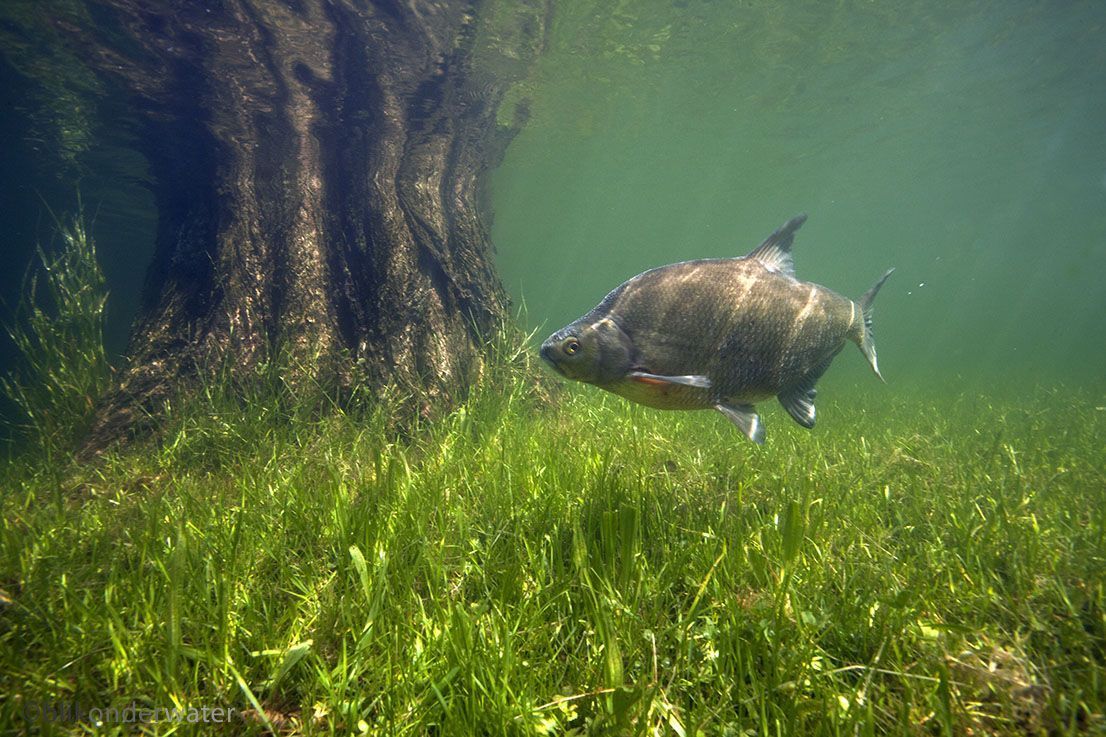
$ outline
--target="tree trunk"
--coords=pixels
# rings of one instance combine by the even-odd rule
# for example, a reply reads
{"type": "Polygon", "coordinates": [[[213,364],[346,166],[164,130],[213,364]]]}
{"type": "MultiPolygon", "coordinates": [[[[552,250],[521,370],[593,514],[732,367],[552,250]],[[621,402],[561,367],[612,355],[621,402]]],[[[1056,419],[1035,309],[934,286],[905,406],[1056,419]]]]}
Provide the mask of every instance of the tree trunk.
{"type": "Polygon", "coordinates": [[[277,352],[322,372],[342,372],[350,360],[362,365],[375,383],[394,382],[446,400],[464,384],[466,373],[481,358],[481,343],[505,315],[506,297],[490,262],[490,242],[479,209],[481,179],[526,117],[525,102],[500,110],[505,91],[522,77],[543,43],[549,0],[467,3],[387,0],[229,0],[213,3],[101,0],[87,3],[92,24],[56,20],[94,70],[127,93],[139,120],[139,143],[149,162],[159,215],[156,251],[119,385],[99,409],[88,448],[97,450],[122,435],[192,377],[227,358],[244,376],[277,352]]]}

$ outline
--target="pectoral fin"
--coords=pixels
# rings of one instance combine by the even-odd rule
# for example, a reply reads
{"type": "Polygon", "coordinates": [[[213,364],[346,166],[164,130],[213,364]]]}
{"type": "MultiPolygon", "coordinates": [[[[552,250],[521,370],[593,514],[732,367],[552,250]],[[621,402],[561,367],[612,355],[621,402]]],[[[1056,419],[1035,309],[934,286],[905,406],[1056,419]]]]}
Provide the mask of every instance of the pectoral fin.
{"type": "Polygon", "coordinates": [[[758,444],[763,444],[765,439],[765,432],[764,427],[754,407],[748,404],[734,405],[719,403],[714,406],[741,430],[749,439],[758,444]]]}
{"type": "Polygon", "coordinates": [[[698,375],[665,376],[639,371],[633,371],[628,374],[629,379],[645,384],[657,386],[671,385],[673,384],[705,389],[710,388],[711,382],[707,377],[698,375]]]}

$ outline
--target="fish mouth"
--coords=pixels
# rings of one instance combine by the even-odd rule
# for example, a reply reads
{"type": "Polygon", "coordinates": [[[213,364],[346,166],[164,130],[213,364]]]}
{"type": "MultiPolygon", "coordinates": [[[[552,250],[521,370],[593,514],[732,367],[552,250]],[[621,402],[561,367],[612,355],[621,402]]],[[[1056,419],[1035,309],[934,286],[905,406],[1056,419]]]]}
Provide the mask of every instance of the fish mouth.
{"type": "Polygon", "coordinates": [[[542,345],[540,352],[541,358],[554,370],[559,374],[564,375],[562,368],[558,364],[553,355],[553,346],[548,343],[542,345]]]}

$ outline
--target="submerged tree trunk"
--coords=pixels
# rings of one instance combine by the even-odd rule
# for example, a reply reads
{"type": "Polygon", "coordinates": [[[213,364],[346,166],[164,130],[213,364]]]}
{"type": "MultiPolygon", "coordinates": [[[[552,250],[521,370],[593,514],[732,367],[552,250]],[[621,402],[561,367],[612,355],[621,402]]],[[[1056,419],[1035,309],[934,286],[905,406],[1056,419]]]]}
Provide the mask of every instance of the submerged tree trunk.
{"type": "Polygon", "coordinates": [[[56,20],[97,74],[126,91],[139,119],[139,142],[149,162],[159,215],[156,251],[119,386],[100,406],[89,447],[100,448],[124,433],[187,380],[220,360],[247,374],[276,350],[324,371],[343,371],[339,357],[357,361],[375,382],[397,382],[448,399],[481,353],[481,342],[505,315],[506,298],[490,262],[490,243],[478,207],[481,179],[526,116],[525,102],[503,105],[505,91],[522,77],[543,42],[549,0],[478,3],[383,0],[225,0],[219,4],[100,0],[87,3],[91,23],[56,20]]]}

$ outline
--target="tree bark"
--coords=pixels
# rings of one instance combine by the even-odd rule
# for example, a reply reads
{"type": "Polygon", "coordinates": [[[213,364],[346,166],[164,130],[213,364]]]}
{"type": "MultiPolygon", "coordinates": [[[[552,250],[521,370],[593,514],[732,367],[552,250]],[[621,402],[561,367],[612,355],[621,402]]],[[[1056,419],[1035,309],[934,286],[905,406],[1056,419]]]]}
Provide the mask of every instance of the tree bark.
{"type": "Polygon", "coordinates": [[[388,0],[227,0],[211,3],[100,0],[87,3],[92,24],[56,21],[95,71],[129,96],[139,124],[139,144],[149,163],[159,216],[156,249],[119,386],[100,406],[87,450],[101,449],[150,415],[176,390],[212,365],[229,363],[244,376],[277,353],[317,372],[344,373],[355,361],[375,383],[395,383],[447,401],[464,385],[468,371],[481,360],[482,343],[505,315],[507,299],[492,267],[485,217],[479,210],[482,177],[526,118],[525,101],[501,111],[505,91],[522,77],[543,43],[549,0],[468,3],[388,0]]]}

